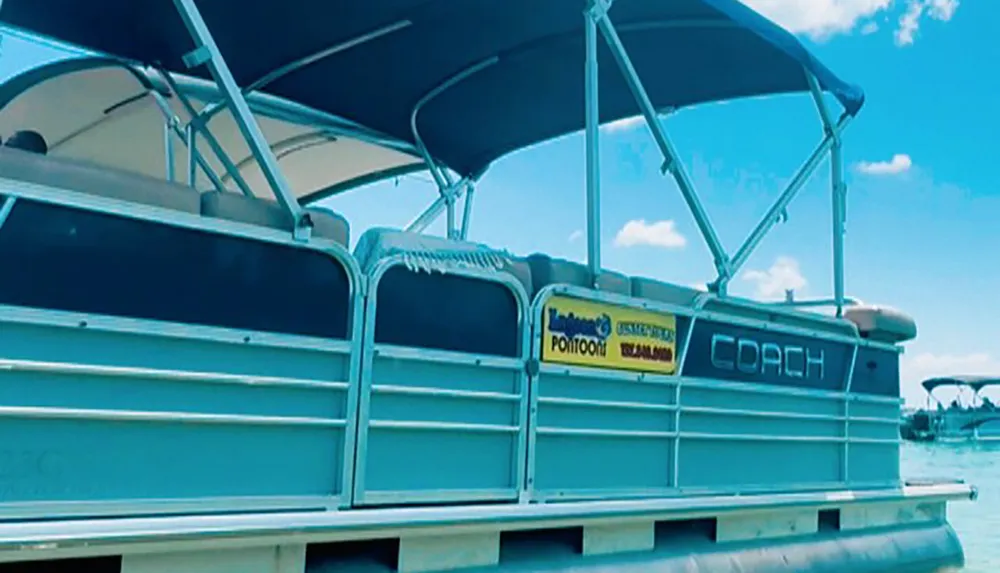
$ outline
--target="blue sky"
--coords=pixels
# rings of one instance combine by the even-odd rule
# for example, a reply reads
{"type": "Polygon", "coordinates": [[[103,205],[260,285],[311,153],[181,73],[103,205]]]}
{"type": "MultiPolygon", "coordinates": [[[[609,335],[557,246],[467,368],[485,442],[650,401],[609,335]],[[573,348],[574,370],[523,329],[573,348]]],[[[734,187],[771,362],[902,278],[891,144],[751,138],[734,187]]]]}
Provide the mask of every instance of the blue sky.
{"type": "MultiPolygon", "coordinates": [[[[1000,57],[991,22],[1000,21],[1000,2],[952,0],[744,0],[796,33],[838,74],[866,89],[868,103],[844,136],[848,184],[847,293],[868,302],[898,307],[916,318],[921,333],[903,357],[904,395],[911,403],[924,403],[918,380],[933,375],[953,373],[1000,374],[1000,355],[992,328],[1000,322],[1000,305],[993,302],[1000,274],[990,255],[1000,244],[1000,194],[995,175],[995,135],[1000,129],[1000,119],[987,111],[1000,88],[1000,76],[987,72],[984,64],[1000,57]]],[[[728,250],[733,253],[822,135],[812,100],[803,95],[710,105],[677,114],[665,121],[728,250]]],[[[673,182],[659,175],[660,156],[643,124],[626,121],[603,128],[603,248],[605,267],[685,284],[703,283],[713,278],[712,260],[673,182]]],[[[583,138],[575,134],[512,155],[498,162],[479,185],[469,238],[520,253],[541,252],[581,260],[585,254],[584,225],[583,138]]],[[[799,298],[831,294],[829,165],[825,163],[789,209],[790,220],[773,230],[732,285],[735,294],[765,299],[781,298],[784,288],[795,288],[799,298]]],[[[327,202],[350,218],[354,238],[372,225],[403,226],[434,198],[436,191],[426,175],[368,186],[327,202]]],[[[60,54],[8,35],[0,59],[1,78],[60,54]]]]}

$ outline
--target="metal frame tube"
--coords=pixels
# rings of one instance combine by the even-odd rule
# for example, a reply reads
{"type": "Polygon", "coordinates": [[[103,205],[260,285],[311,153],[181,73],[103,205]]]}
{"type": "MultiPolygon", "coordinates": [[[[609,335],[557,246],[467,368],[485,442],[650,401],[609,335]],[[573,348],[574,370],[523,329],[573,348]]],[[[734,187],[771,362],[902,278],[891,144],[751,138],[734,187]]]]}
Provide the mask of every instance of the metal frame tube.
{"type": "Polygon", "coordinates": [[[687,205],[694,215],[695,221],[712,254],[715,266],[720,276],[731,276],[729,258],[701,201],[688,174],[679,160],[679,156],[657,117],[657,113],[606,11],[606,3],[599,0],[594,1],[601,6],[595,12],[596,22],[643,115],[655,141],[665,160],[662,171],[671,173],[677,184],[687,205]]]}
{"type": "Polygon", "coordinates": [[[843,316],[843,308],[846,302],[845,293],[845,264],[844,259],[846,227],[846,186],[843,181],[842,144],[838,140],[831,151],[832,190],[833,228],[833,252],[834,296],[837,306],[837,317],[843,316]]]}
{"type": "Polygon", "coordinates": [[[425,162],[438,187],[444,206],[448,213],[448,219],[447,238],[456,238],[455,221],[455,210],[454,199],[446,192],[456,186],[454,180],[447,171],[439,166],[435,161],[421,138],[417,124],[419,114],[425,105],[443,92],[478,72],[497,63],[500,58],[493,56],[470,66],[447,79],[429,91],[415,104],[410,117],[411,131],[413,135],[416,148],[425,162]]]}
{"type": "Polygon", "coordinates": [[[197,132],[193,124],[189,124],[185,130],[186,140],[186,144],[188,152],[187,171],[187,181],[190,186],[196,187],[196,168],[197,146],[196,136],[197,132]]]}
{"type": "Polygon", "coordinates": [[[207,126],[199,120],[193,105],[177,84],[173,77],[165,70],[159,68],[158,72],[166,83],[171,92],[177,97],[191,118],[189,125],[200,131],[211,149],[226,170],[231,176],[243,194],[250,198],[255,196],[238,169],[207,126]]]}
{"type": "Polygon", "coordinates": [[[0,228],[2,228],[12,211],[18,198],[12,195],[7,195],[0,206],[0,228]]]}
{"type": "MultiPolygon", "coordinates": [[[[150,92],[165,118],[176,137],[182,141],[188,148],[188,161],[190,165],[190,157],[191,149],[187,144],[188,138],[186,129],[180,128],[180,121],[173,113],[173,111],[162,95],[154,89],[150,92]]],[[[221,192],[226,191],[225,186],[209,165],[200,152],[194,149],[194,157],[197,163],[216,189],[221,192]]]]}
{"type": "MultiPolygon", "coordinates": [[[[835,138],[827,135],[820,144],[795,174],[782,193],[744,242],[734,256],[730,264],[730,270],[731,274],[727,277],[719,277],[718,282],[723,285],[731,279],[747,260],[766,235],[778,222],[788,206],[821,163],[825,155],[834,144],[835,138]]],[[[846,114],[834,129],[837,133],[848,125],[852,117],[846,114]]]]}
{"type": "Polygon", "coordinates": [[[222,90],[223,97],[233,112],[236,122],[260,166],[262,173],[282,207],[291,215],[294,222],[294,235],[300,239],[308,237],[312,223],[292,192],[290,187],[279,167],[277,160],[268,145],[265,137],[199,12],[194,0],[174,0],[175,5],[190,35],[200,47],[190,54],[185,60],[190,65],[205,64],[222,90]]]}
{"type": "MultiPolygon", "coordinates": [[[[299,70],[318,61],[412,25],[410,20],[402,20],[373,31],[329,47],[279,67],[256,80],[241,91],[246,95],[259,90],[269,84],[289,74],[299,70]]],[[[206,122],[219,111],[225,107],[225,100],[219,100],[208,104],[199,112],[199,117],[206,122]]]]}
{"type": "Polygon", "coordinates": [[[175,182],[174,135],[170,119],[165,117],[163,126],[164,138],[164,150],[165,172],[165,177],[168,182],[175,182]]]}
{"type": "Polygon", "coordinates": [[[468,239],[473,203],[475,192],[475,186],[473,182],[469,181],[465,186],[466,191],[465,194],[464,210],[462,220],[462,224],[459,238],[464,241],[468,239]]]}
{"type": "Polygon", "coordinates": [[[827,138],[831,138],[833,143],[830,149],[831,177],[832,244],[833,272],[833,286],[837,317],[842,317],[845,304],[845,290],[844,247],[846,215],[846,187],[843,177],[842,142],[841,138],[842,126],[834,124],[818,80],[806,71],[806,77],[827,138]]]}
{"type": "Polygon", "coordinates": [[[419,215],[405,227],[405,231],[410,232],[421,233],[435,221],[440,214],[446,210],[447,195],[452,192],[455,200],[459,200],[466,191],[467,185],[470,181],[466,179],[462,179],[456,184],[447,188],[444,193],[440,193],[438,197],[419,215]]]}
{"type": "Polygon", "coordinates": [[[590,272],[590,279],[595,285],[602,268],[601,254],[600,189],[599,111],[598,38],[597,22],[603,14],[603,7],[592,3],[584,14],[585,24],[585,130],[586,168],[587,260],[590,272]]]}

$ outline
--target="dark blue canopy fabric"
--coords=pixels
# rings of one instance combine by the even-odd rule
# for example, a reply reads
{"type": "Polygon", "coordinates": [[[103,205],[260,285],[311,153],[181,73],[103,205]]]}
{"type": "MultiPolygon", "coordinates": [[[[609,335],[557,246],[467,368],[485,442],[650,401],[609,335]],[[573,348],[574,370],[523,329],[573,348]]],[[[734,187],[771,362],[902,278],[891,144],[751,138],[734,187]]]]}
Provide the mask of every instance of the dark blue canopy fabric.
{"type": "MultiPolygon", "coordinates": [[[[476,174],[505,153],[584,128],[584,77],[583,0],[195,0],[239,84],[243,87],[294,61],[398,23],[398,30],[307,65],[266,86],[267,92],[359,123],[411,143],[410,113],[419,99],[454,75],[493,56],[499,61],[448,89],[424,106],[417,125],[430,152],[462,175],[476,174]]],[[[843,81],[817,61],[792,35],[735,0],[617,0],[609,13],[656,108],[677,108],[710,101],[808,90],[806,69],[854,115],[864,102],[861,90],[843,81]]],[[[157,63],[172,71],[208,77],[206,69],[186,70],[181,57],[195,47],[170,0],[2,0],[0,22],[87,48],[142,63],[157,63]]],[[[600,42],[600,119],[605,123],[640,113],[606,46],[600,42]]]]}

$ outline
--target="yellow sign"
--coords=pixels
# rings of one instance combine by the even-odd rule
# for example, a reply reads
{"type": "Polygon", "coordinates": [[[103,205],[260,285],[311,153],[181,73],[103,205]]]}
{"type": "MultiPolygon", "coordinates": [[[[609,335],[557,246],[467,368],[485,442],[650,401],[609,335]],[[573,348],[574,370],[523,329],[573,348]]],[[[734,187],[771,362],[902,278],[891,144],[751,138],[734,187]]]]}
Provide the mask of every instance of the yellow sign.
{"type": "Polygon", "coordinates": [[[676,317],[671,314],[646,311],[580,299],[553,296],[543,308],[542,361],[603,368],[633,370],[672,374],[676,368],[676,317]]]}

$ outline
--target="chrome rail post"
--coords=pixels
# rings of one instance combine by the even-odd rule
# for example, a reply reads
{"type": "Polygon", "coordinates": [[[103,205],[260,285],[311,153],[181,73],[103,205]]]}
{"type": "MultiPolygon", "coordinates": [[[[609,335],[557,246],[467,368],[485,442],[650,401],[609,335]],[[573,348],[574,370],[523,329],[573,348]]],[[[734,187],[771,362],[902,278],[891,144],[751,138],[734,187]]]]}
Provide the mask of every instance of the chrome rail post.
{"type": "Polygon", "coordinates": [[[844,182],[841,135],[843,130],[843,126],[835,125],[817,79],[806,71],[806,76],[827,138],[833,139],[830,150],[831,172],[832,232],[834,298],[836,302],[836,315],[842,318],[845,299],[844,241],[846,230],[846,186],[844,182]]]}
{"type": "Polygon", "coordinates": [[[594,1],[589,3],[584,15],[585,35],[585,128],[586,163],[587,260],[590,271],[590,279],[595,285],[602,268],[601,255],[600,182],[599,117],[598,21],[606,17],[604,12],[607,8],[600,2],[594,1]]]}
{"type": "Polygon", "coordinates": [[[459,239],[465,241],[467,240],[469,231],[474,197],[475,195],[475,187],[474,183],[470,181],[465,186],[466,191],[465,194],[464,208],[459,239]]]}
{"type": "Polygon", "coordinates": [[[169,89],[178,99],[191,119],[188,124],[201,131],[205,140],[223,166],[237,184],[246,197],[253,197],[254,193],[243,178],[235,164],[227,154],[221,145],[205,124],[198,119],[196,110],[187,96],[183,93],[170,73],[162,69],[157,70],[169,89]]]}
{"type": "Polygon", "coordinates": [[[14,207],[18,197],[9,194],[0,205],[0,227],[1,229],[7,220],[14,207]]]}
{"type": "Polygon", "coordinates": [[[165,175],[167,182],[175,182],[175,178],[174,143],[174,136],[170,118],[165,118],[163,127],[164,129],[164,149],[165,175]]]}
{"type": "MultiPolygon", "coordinates": [[[[187,146],[188,137],[186,129],[181,129],[179,118],[175,115],[163,96],[155,89],[150,91],[151,96],[152,95],[174,135],[187,146]]],[[[225,186],[201,154],[196,148],[194,151],[194,158],[199,166],[217,190],[221,192],[226,191],[225,186]]],[[[188,161],[191,162],[191,150],[188,146],[188,161]]]]}

